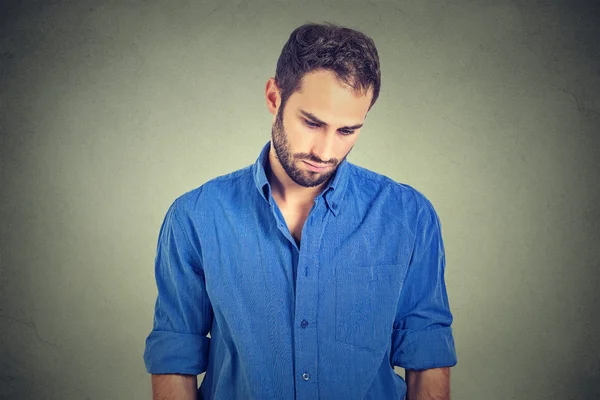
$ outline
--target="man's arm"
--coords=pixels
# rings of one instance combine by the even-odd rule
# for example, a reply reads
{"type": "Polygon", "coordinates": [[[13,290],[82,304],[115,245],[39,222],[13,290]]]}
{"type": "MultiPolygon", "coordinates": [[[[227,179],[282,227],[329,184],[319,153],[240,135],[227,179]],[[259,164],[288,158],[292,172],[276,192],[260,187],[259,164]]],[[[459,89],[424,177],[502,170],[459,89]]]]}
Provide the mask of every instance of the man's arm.
{"type": "Polygon", "coordinates": [[[413,370],[406,370],[407,395],[406,400],[450,400],[450,368],[445,367],[443,368],[436,368],[419,371],[413,370]]]}
{"type": "Polygon", "coordinates": [[[152,374],[151,382],[155,400],[197,399],[197,376],[207,370],[210,340],[207,336],[212,325],[213,314],[206,288],[199,241],[190,239],[188,232],[193,232],[190,215],[184,210],[180,210],[181,205],[176,200],[169,209],[160,230],[155,261],[155,274],[158,292],[155,308],[153,328],[146,340],[144,359],[147,372],[152,374]]]}
{"type": "Polygon", "coordinates": [[[449,400],[449,367],[456,365],[456,354],[451,325],[453,320],[449,306],[444,278],[445,258],[440,222],[431,203],[425,202],[419,211],[415,228],[416,236],[413,251],[404,281],[398,304],[396,318],[392,332],[391,361],[392,365],[404,368],[406,372],[407,392],[407,400],[449,400]]]}
{"type": "Polygon", "coordinates": [[[196,400],[197,392],[197,379],[196,375],[168,374],[152,374],[152,384],[153,400],[196,400]]]}

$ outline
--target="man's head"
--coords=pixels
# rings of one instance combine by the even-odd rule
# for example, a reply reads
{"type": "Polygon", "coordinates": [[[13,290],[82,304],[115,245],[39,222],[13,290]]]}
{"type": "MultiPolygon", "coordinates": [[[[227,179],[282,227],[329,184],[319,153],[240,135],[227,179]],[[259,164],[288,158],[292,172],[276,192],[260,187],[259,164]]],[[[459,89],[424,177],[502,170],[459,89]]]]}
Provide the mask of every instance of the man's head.
{"type": "Polygon", "coordinates": [[[378,97],[380,84],[380,74],[378,54],[373,41],[358,31],[328,23],[324,24],[306,24],[294,30],[284,46],[277,64],[276,75],[267,82],[266,93],[268,106],[273,116],[272,142],[276,157],[289,177],[298,185],[306,187],[315,187],[327,181],[335,172],[338,166],[348,155],[357,139],[366,115],[378,97]],[[318,165],[327,165],[326,170],[314,172],[304,161],[318,165]]]}

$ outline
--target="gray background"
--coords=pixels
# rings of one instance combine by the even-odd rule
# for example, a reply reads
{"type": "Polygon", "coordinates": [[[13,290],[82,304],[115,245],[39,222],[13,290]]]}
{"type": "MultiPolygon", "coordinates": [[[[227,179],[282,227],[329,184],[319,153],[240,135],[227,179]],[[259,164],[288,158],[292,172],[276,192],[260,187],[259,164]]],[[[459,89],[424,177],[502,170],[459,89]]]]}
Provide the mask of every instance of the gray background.
{"type": "Polygon", "coordinates": [[[153,266],[158,230],[169,205],[176,197],[210,179],[253,163],[263,145],[270,139],[271,118],[264,101],[265,82],[274,74],[278,54],[293,29],[306,21],[329,21],[359,29],[376,40],[382,64],[382,91],[348,160],[418,188],[432,201],[441,219],[447,254],[447,278],[459,363],[452,371],[453,399],[600,399],[599,283],[600,119],[599,2],[567,1],[400,1],[396,2],[216,1],[2,1],[0,56],[0,399],[150,399],[149,379],[142,361],[144,341],[151,328],[155,293],[153,266]]]}

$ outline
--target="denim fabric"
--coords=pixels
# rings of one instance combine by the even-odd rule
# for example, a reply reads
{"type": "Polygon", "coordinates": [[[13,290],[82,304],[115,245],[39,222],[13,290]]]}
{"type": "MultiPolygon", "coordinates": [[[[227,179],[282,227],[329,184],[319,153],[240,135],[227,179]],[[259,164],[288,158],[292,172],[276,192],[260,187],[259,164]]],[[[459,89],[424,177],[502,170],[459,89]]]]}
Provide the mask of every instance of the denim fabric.
{"type": "Polygon", "coordinates": [[[316,199],[303,228],[300,246],[296,244],[272,195],[265,171],[270,142],[264,146],[255,164],[212,180],[176,199],[168,210],[160,230],[154,269],[158,289],[153,328],[146,341],[144,359],[148,373],[206,374],[198,392],[202,399],[404,399],[407,384],[393,370],[393,365],[416,370],[456,365],[456,357],[451,326],[452,320],[444,279],[445,257],[439,220],[430,202],[419,192],[409,186],[345,161],[339,167],[334,178],[316,199]]]}

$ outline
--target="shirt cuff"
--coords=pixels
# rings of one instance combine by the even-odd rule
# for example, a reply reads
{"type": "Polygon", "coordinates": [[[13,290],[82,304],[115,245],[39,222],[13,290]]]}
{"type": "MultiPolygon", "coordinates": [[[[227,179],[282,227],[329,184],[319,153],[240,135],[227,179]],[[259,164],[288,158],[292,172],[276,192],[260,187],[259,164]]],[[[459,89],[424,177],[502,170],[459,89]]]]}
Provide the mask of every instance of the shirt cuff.
{"type": "Polygon", "coordinates": [[[181,374],[198,375],[206,371],[210,339],[204,336],[153,330],[146,340],[146,344],[144,354],[144,360],[147,372],[153,374],[165,374],[172,373],[181,374]]]}
{"type": "Polygon", "coordinates": [[[449,367],[456,365],[457,359],[451,326],[420,331],[400,330],[394,330],[392,347],[393,351],[393,356],[392,363],[405,369],[416,370],[423,370],[432,368],[449,367]]]}

